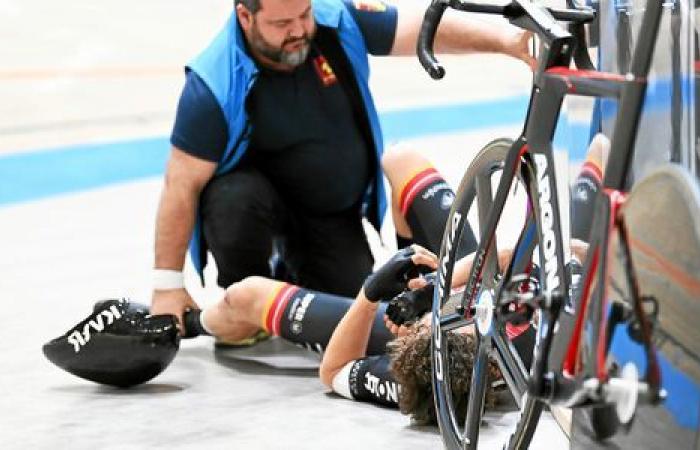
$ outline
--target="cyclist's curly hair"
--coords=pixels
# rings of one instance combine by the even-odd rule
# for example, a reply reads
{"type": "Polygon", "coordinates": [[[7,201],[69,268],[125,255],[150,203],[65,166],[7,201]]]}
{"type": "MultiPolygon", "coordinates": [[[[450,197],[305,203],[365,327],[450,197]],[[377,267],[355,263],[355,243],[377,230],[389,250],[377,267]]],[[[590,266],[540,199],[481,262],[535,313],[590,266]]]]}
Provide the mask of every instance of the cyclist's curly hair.
{"type": "MultiPolygon", "coordinates": [[[[391,370],[396,380],[401,386],[399,401],[399,408],[403,414],[410,415],[413,422],[419,425],[437,424],[433,399],[431,379],[431,337],[430,326],[416,322],[408,335],[396,339],[389,344],[389,352],[391,359],[391,370]]],[[[466,415],[474,356],[476,349],[476,339],[472,334],[447,333],[446,339],[449,357],[449,377],[458,421],[463,422],[466,415]]],[[[495,396],[491,386],[491,381],[501,376],[495,362],[489,361],[489,378],[484,406],[491,407],[495,404],[495,396]]]]}

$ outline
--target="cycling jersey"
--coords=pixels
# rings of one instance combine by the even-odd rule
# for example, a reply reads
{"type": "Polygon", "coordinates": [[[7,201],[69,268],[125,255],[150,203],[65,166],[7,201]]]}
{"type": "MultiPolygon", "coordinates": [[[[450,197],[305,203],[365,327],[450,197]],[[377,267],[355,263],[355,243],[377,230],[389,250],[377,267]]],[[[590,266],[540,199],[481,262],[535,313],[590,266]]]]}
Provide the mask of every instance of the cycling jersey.
{"type": "MultiPolygon", "coordinates": [[[[344,397],[352,400],[369,402],[391,407],[397,407],[401,390],[400,386],[391,373],[391,360],[388,354],[374,355],[348,362],[336,375],[332,381],[333,391],[344,397]]],[[[526,367],[530,366],[535,340],[535,330],[530,326],[509,337],[526,367]]],[[[495,380],[494,386],[503,381],[495,380]]]]}
{"type": "Polygon", "coordinates": [[[351,361],[344,366],[333,379],[332,387],[335,392],[349,399],[376,403],[383,406],[398,407],[400,386],[394,379],[390,369],[391,362],[388,355],[375,355],[351,361]]]}
{"type": "MultiPolygon", "coordinates": [[[[268,333],[282,337],[288,341],[318,353],[324,352],[337,325],[351,306],[353,299],[305,289],[286,283],[281,283],[267,302],[264,309],[264,328],[268,333]]],[[[332,387],[335,392],[352,400],[372,402],[384,406],[397,407],[401,388],[392,375],[390,367],[391,361],[386,351],[386,345],[393,337],[384,326],[383,319],[386,308],[386,303],[380,303],[372,327],[366,351],[367,356],[348,362],[335,376],[332,381],[332,387]]],[[[525,365],[529,367],[534,342],[535,330],[531,327],[509,330],[509,337],[519,353],[525,365]]]]}

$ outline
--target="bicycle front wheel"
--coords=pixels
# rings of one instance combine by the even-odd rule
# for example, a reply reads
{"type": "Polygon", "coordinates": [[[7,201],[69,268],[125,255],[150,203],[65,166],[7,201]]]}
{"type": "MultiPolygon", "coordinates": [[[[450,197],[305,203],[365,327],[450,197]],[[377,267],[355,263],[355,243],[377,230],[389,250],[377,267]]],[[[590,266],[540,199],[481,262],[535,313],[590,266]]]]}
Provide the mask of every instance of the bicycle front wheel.
{"type": "MultiPolygon", "coordinates": [[[[514,403],[519,409],[504,447],[508,449],[523,449],[528,447],[541,414],[542,403],[527,396],[527,369],[509,339],[505,323],[500,323],[494,314],[502,284],[510,281],[514,270],[505,271],[499,261],[499,246],[506,248],[521,247],[524,233],[534,225],[524,180],[525,174],[517,170],[507,202],[508,218],[502,217],[498,228],[505,231],[504,235],[518,237],[517,242],[506,242],[498,236],[485,236],[483,228],[493,207],[495,189],[503,172],[506,158],[513,144],[512,140],[500,139],[490,143],[478,153],[462,179],[453,204],[443,238],[438,269],[438,282],[433,305],[433,386],[438,421],[444,444],[449,449],[477,449],[480,427],[485,405],[492,400],[492,386],[496,374],[502,374],[513,396],[514,403]],[[476,249],[468,248],[469,220],[478,222],[482,239],[488,240],[479,286],[474,293],[459,291],[459,286],[466,280],[471,263],[469,254],[476,249]],[[465,362],[463,355],[456,354],[457,348],[450,333],[471,336],[471,353],[465,362]],[[461,388],[466,382],[469,387],[467,395],[461,388]],[[470,375],[463,372],[468,365],[472,366],[470,375]],[[520,217],[516,224],[510,223],[514,217],[520,217]]],[[[532,242],[523,252],[528,263],[536,243],[532,242]]]]}

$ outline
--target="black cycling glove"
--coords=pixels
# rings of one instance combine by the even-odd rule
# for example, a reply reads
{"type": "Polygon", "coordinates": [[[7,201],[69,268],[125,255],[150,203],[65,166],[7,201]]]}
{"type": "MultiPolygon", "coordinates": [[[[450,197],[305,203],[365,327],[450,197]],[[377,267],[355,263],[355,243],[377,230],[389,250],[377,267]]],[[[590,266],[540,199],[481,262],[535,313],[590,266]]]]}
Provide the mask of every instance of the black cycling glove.
{"type": "Polygon", "coordinates": [[[413,322],[427,312],[431,310],[435,285],[436,275],[434,272],[425,276],[425,280],[427,281],[427,285],[421,288],[414,290],[408,290],[401,293],[392,299],[389,303],[386,310],[386,314],[393,323],[400,326],[401,325],[408,324],[413,322]]]}
{"type": "Polygon", "coordinates": [[[409,280],[418,276],[422,272],[432,270],[425,266],[416,266],[410,258],[415,254],[415,250],[411,247],[406,247],[398,252],[378,270],[368,276],[364,284],[364,292],[367,299],[372,302],[376,302],[383,299],[391,299],[401,292],[406,289],[409,280]]]}

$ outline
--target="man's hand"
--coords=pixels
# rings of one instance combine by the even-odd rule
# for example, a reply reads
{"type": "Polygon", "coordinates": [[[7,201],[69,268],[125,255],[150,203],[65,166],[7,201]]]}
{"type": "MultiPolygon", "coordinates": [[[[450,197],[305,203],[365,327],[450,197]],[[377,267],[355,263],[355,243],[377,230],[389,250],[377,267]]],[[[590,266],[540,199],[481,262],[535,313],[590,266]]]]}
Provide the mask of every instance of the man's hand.
{"type": "Polygon", "coordinates": [[[426,249],[415,244],[399,251],[377,271],[368,276],[363,286],[365,296],[369,301],[374,302],[384,299],[391,299],[407,288],[409,280],[416,277],[420,274],[421,270],[425,271],[437,269],[437,258],[433,253],[426,249]]]}
{"type": "Polygon", "coordinates": [[[529,31],[520,31],[512,35],[506,42],[505,53],[511,56],[519,59],[526,63],[534,72],[537,67],[537,60],[531,54],[530,42],[533,37],[533,33],[529,31]]]}
{"type": "Polygon", "coordinates": [[[158,290],[153,290],[152,302],[150,311],[152,315],[170,314],[176,316],[178,323],[180,334],[184,334],[183,315],[186,310],[193,309],[201,309],[193,300],[185,288],[180,289],[158,290]]]}

